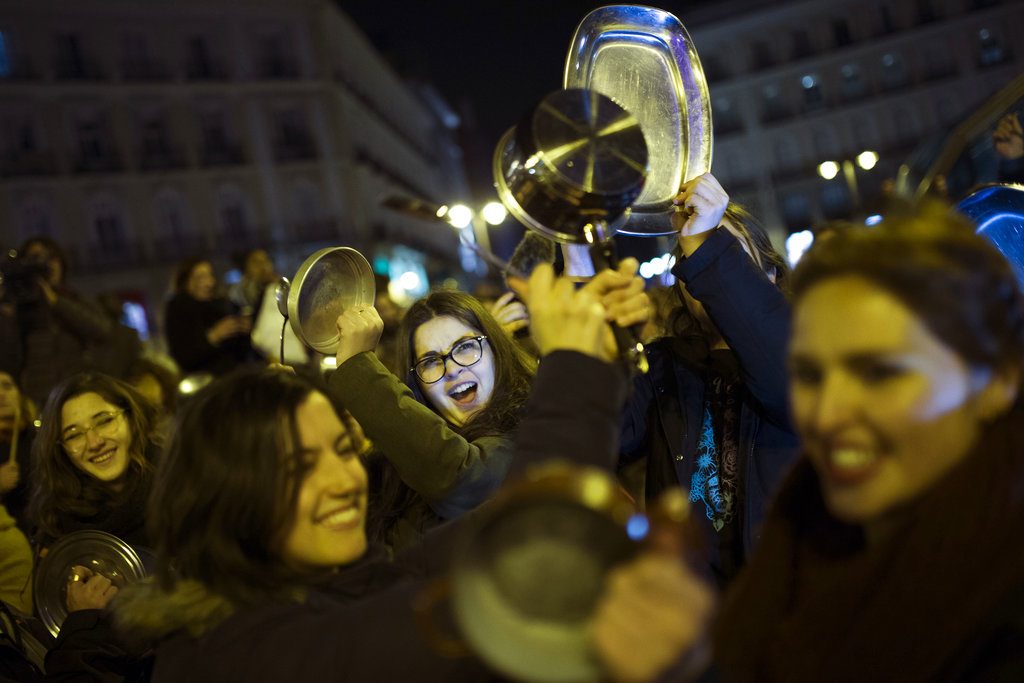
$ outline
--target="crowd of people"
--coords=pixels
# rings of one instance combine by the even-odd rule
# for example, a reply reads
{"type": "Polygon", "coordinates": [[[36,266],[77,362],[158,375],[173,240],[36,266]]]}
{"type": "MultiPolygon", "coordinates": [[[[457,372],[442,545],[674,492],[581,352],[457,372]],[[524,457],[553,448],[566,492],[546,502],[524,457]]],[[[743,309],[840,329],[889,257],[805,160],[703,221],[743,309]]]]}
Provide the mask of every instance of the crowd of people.
{"type": "Polygon", "coordinates": [[[336,368],[326,374],[262,353],[253,339],[253,314],[265,309],[275,278],[265,251],[239,258],[244,279],[224,296],[208,259],[182,263],[165,316],[168,345],[178,371],[216,377],[194,395],[179,396],[175,369],[138,353],[92,354],[120,336],[115,324],[66,287],[67,264],[56,245],[43,239],[25,246],[38,265],[18,295],[0,302],[0,334],[12,340],[0,356],[0,598],[6,611],[32,621],[32,573],[56,541],[77,530],[105,530],[151,557],[148,578],[128,585],[76,564],[67,579],[65,620],[44,662],[27,662],[23,648],[0,648],[0,677],[76,680],[210,680],[493,681],[508,675],[478,655],[453,658],[437,649],[419,610],[425,590],[448,571],[458,539],[503,489],[552,459],[617,475],[640,511],[681,490],[689,503],[687,534],[666,525],[607,576],[586,625],[592,656],[610,681],[1018,680],[1024,677],[1024,557],[1014,549],[1024,529],[1024,397],[1024,293],[1005,258],[947,205],[932,201],[890,212],[878,227],[847,226],[811,249],[792,273],[755,217],[736,204],[713,176],[705,173],[682,186],[671,221],[678,234],[672,288],[648,292],[631,258],[581,284],[554,272],[554,245],[529,234],[506,281],[511,293],[488,305],[459,290],[434,290],[398,316],[383,306],[353,306],[339,316],[336,368]],[[610,326],[644,326],[650,371],[638,374],[621,361],[610,326]]]}

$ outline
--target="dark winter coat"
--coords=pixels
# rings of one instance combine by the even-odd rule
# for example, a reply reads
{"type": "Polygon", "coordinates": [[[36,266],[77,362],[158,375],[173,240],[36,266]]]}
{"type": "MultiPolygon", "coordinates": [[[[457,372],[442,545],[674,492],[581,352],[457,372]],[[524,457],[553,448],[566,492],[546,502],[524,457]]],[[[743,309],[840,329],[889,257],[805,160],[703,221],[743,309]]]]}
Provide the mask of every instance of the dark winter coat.
{"type": "Polygon", "coordinates": [[[16,308],[16,315],[11,323],[17,330],[17,347],[1,348],[0,353],[11,358],[0,363],[6,368],[16,363],[19,369],[15,375],[22,393],[29,396],[41,410],[51,389],[61,381],[79,372],[88,370],[111,371],[101,363],[99,351],[119,337],[116,323],[106,316],[100,309],[71,291],[63,288],[57,288],[57,301],[51,305],[46,302],[41,292],[35,297],[19,302],[16,308]]]}
{"type": "Polygon", "coordinates": [[[870,542],[862,525],[845,523],[831,515],[823,499],[819,479],[808,461],[801,460],[787,479],[765,523],[763,540],[724,601],[714,637],[714,658],[725,681],[829,681],[837,683],[867,681],[1024,681],[1024,552],[1019,541],[1024,535],[1024,438],[1019,427],[1024,421],[1024,399],[1019,399],[1014,411],[990,425],[969,455],[921,495],[901,507],[886,534],[870,542]]]}
{"type": "Polygon", "coordinates": [[[200,301],[185,293],[178,293],[168,302],[165,313],[165,331],[170,354],[184,374],[197,373],[225,374],[240,365],[258,359],[247,335],[240,335],[225,340],[218,345],[211,344],[206,336],[209,329],[226,316],[237,314],[237,309],[226,299],[215,299],[207,301],[200,301]]]}
{"type": "MultiPolygon", "coordinates": [[[[672,271],[695,299],[701,302],[738,362],[741,382],[737,466],[737,503],[731,536],[709,539],[709,543],[720,544],[710,552],[714,573],[723,582],[734,576],[757,539],[759,527],[770,500],[795,457],[798,442],[790,421],[787,398],[786,349],[790,334],[790,307],[783,293],[761,271],[731,233],[720,228],[688,258],[679,259],[672,271]]],[[[648,456],[646,498],[653,501],[665,488],[689,485],[688,477],[701,434],[707,368],[700,361],[691,359],[679,339],[662,339],[648,346],[650,372],[636,377],[623,422],[622,441],[623,461],[648,456]]]]}

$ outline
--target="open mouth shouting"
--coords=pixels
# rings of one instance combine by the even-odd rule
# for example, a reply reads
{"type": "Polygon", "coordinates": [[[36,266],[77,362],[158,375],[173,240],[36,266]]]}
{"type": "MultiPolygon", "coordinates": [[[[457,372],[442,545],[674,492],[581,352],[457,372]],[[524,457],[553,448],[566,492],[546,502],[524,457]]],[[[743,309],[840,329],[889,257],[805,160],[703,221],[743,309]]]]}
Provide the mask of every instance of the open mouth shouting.
{"type": "Polygon", "coordinates": [[[458,405],[470,405],[475,401],[478,391],[478,386],[476,381],[460,381],[446,391],[449,397],[453,399],[458,405]]]}

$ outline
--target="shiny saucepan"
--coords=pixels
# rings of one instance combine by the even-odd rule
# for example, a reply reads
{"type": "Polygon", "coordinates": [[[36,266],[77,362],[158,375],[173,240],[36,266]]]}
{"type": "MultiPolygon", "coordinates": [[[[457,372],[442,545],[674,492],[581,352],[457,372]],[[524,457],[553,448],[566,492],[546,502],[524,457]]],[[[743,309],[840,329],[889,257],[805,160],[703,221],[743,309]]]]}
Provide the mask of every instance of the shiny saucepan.
{"type": "MultiPolygon", "coordinates": [[[[347,309],[357,306],[373,306],[375,297],[375,282],[371,266],[360,252],[348,247],[330,247],[315,252],[304,261],[292,279],[282,278],[275,292],[278,309],[291,325],[296,337],[305,344],[320,353],[330,355],[336,353],[339,341],[335,320],[347,309]]],[[[284,332],[282,328],[281,351],[283,359],[284,332]]]]}
{"type": "Polygon", "coordinates": [[[545,97],[523,117],[519,124],[505,133],[494,152],[493,169],[498,195],[513,216],[526,226],[560,242],[590,244],[613,233],[615,223],[623,218],[643,188],[647,171],[648,152],[643,133],[635,118],[609,98],[592,90],[573,89],[553,92],[545,97]]]}

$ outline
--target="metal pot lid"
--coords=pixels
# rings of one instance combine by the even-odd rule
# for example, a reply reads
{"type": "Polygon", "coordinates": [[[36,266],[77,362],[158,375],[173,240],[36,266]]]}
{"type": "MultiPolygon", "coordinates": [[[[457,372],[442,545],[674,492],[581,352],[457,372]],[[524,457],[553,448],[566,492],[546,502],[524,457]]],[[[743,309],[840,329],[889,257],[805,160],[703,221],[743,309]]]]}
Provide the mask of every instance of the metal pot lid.
{"type": "Polygon", "coordinates": [[[633,505],[606,473],[556,463],[537,467],[526,480],[513,485],[497,496],[464,539],[452,569],[453,609],[462,634],[475,652],[493,668],[517,680],[560,683],[604,680],[604,672],[592,650],[589,629],[592,612],[604,588],[605,576],[614,566],[633,557],[638,547],[627,528],[636,515],[633,505]]]}
{"type": "Polygon", "coordinates": [[[292,328],[299,340],[320,353],[330,355],[336,353],[339,340],[336,324],[337,318],[346,310],[354,306],[370,306],[374,304],[375,284],[371,266],[360,252],[348,247],[332,247],[319,250],[305,260],[292,280],[287,296],[288,317],[292,328]]]}
{"type": "Polygon", "coordinates": [[[611,5],[594,10],[582,20],[571,43],[565,66],[563,84],[565,88],[586,88],[607,95],[637,118],[645,136],[650,156],[647,180],[626,221],[618,230],[625,234],[647,236],[673,233],[668,216],[672,209],[671,202],[682,182],[711,170],[713,139],[711,110],[707,84],[699,58],[687,31],[674,15],[656,8],[634,5],[611,5]]]}
{"type": "Polygon", "coordinates": [[[622,216],[642,188],[646,177],[648,152],[643,134],[636,119],[609,98],[593,91],[575,89],[554,92],[544,97],[516,127],[507,132],[497,147],[494,159],[494,174],[500,200],[521,223],[554,239],[565,242],[583,242],[582,225],[596,219],[611,223],[622,216]],[[571,213],[572,220],[564,218],[571,213]]]}
{"type": "Polygon", "coordinates": [[[66,601],[67,593],[67,584],[73,573],[73,566],[82,566],[106,577],[119,589],[146,576],[146,570],[138,553],[128,544],[114,535],[96,530],[87,530],[70,533],[60,538],[38,564],[33,585],[34,600],[39,618],[54,637],[59,634],[60,628],[68,613],[66,601]]]}

